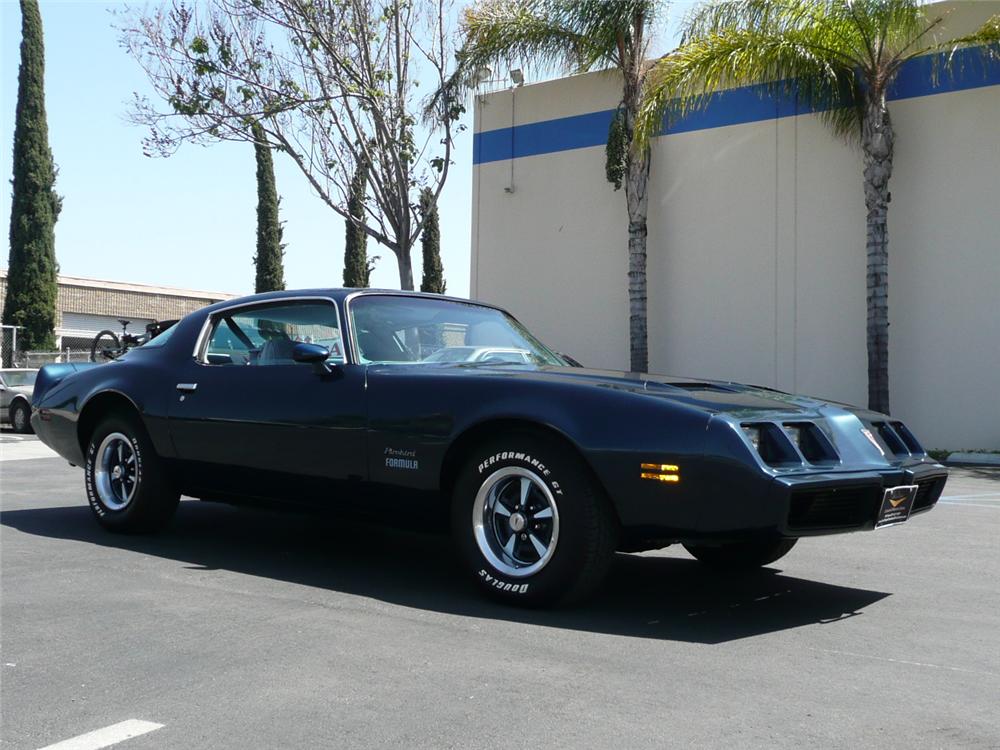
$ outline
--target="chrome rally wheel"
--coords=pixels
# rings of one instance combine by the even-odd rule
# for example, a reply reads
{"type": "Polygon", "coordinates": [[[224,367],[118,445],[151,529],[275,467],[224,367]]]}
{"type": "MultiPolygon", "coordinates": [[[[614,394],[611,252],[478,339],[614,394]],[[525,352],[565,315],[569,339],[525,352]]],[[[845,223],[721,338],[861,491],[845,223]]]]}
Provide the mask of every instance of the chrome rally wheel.
{"type": "Polygon", "coordinates": [[[484,594],[508,604],[532,607],[567,603],[581,600],[597,588],[604,576],[616,546],[618,523],[612,507],[575,448],[555,437],[533,432],[514,432],[472,446],[466,453],[452,489],[451,525],[458,553],[469,575],[484,594]]]}
{"type": "Polygon", "coordinates": [[[126,508],[134,497],[139,481],[136,453],[131,441],[127,436],[119,432],[112,432],[105,437],[98,447],[94,471],[94,480],[95,488],[102,503],[111,511],[120,511],[126,508]]]}
{"type": "Polygon", "coordinates": [[[538,475],[529,469],[511,466],[492,473],[481,485],[473,506],[472,519],[473,533],[481,554],[500,572],[515,579],[533,575],[543,569],[553,557],[559,537],[559,518],[558,507],[551,491],[538,475]]]}
{"type": "Polygon", "coordinates": [[[89,438],[85,459],[85,485],[90,506],[98,522],[108,530],[124,532],[146,532],[161,529],[168,523],[178,505],[179,494],[169,477],[166,467],[156,453],[139,416],[116,413],[108,416],[98,424],[89,438]]]}

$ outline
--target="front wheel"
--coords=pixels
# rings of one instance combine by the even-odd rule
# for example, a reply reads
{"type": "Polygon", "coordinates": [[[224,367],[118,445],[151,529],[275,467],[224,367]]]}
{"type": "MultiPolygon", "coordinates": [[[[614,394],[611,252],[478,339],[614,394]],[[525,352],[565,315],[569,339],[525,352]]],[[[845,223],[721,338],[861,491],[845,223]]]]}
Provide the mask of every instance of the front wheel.
{"type": "Polygon", "coordinates": [[[506,603],[528,606],[571,603],[587,596],[601,583],[612,558],[617,537],[617,520],[609,503],[582,460],[562,444],[527,433],[489,441],[472,451],[456,483],[452,503],[452,527],[462,562],[485,593],[506,603]]]}
{"type": "Polygon", "coordinates": [[[98,522],[105,528],[112,531],[132,533],[157,531],[168,523],[176,510],[180,495],[170,484],[163,466],[138,418],[114,415],[103,420],[90,436],[86,453],[85,480],[89,504],[98,522]]]}
{"type": "Polygon", "coordinates": [[[26,434],[33,432],[30,422],[30,408],[25,401],[19,399],[10,406],[10,422],[15,433],[26,434]]]}
{"type": "Polygon", "coordinates": [[[701,562],[716,568],[730,570],[750,569],[767,565],[781,558],[793,548],[798,539],[779,539],[773,540],[728,543],[719,545],[684,544],[685,549],[694,557],[701,562]]]}
{"type": "Polygon", "coordinates": [[[95,337],[92,343],[90,357],[92,362],[107,362],[119,356],[121,349],[121,344],[116,334],[110,330],[102,330],[95,337]]]}

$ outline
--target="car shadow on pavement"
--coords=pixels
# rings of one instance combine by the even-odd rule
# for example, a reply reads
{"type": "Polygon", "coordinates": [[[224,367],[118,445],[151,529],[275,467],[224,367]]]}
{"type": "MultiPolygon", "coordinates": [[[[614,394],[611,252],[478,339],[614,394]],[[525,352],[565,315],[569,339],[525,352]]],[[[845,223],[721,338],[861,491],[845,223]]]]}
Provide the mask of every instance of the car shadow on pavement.
{"type": "Polygon", "coordinates": [[[223,570],[376,599],[403,606],[470,617],[497,619],[589,632],[710,644],[720,643],[801,626],[831,623],[858,615],[866,607],[886,597],[889,593],[834,585],[791,577],[771,567],[739,576],[714,574],[692,559],[617,554],[607,581],[596,597],[573,609],[525,610],[500,605],[482,598],[462,573],[446,536],[409,532],[360,522],[299,514],[236,508],[191,500],[182,504],[174,521],[166,531],[156,536],[115,535],[99,529],[86,506],[15,510],[0,512],[0,524],[27,534],[76,541],[188,563],[192,578],[207,570],[223,570]]]}

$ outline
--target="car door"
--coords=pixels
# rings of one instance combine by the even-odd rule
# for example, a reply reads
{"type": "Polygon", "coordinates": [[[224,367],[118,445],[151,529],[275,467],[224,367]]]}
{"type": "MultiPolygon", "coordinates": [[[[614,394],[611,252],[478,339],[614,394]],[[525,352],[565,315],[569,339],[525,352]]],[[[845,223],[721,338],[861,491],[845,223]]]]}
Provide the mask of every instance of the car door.
{"type": "Polygon", "coordinates": [[[180,369],[168,413],[169,429],[177,457],[181,461],[186,483],[206,492],[300,499],[330,498],[367,477],[366,444],[365,367],[345,363],[338,309],[332,299],[308,298],[239,306],[218,311],[210,317],[196,358],[180,369]],[[298,342],[321,344],[332,351],[324,367],[294,362],[291,351],[298,342]]]}

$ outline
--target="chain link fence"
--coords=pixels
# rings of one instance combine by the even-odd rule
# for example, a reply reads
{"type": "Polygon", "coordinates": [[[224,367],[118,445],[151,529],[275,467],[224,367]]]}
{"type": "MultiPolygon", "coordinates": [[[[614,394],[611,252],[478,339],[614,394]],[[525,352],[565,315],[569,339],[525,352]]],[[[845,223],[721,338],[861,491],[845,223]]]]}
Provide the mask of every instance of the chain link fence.
{"type": "Polygon", "coordinates": [[[44,364],[90,362],[90,349],[79,349],[67,348],[59,351],[37,352],[22,352],[17,355],[17,366],[29,368],[39,368],[44,364]]]}
{"type": "Polygon", "coordinates": [[[0,367],[9,368],[15,366],[15,355],[17,351],[17,327],[10,325],[3,325],[0,329],[0,367]]]}
{"type": "Polygon", "coordinates": [[[45,364],[89,362],[91,357],[90,346],[90,340],[85,338],[64,338],[63,343],[68,345],[56,351],[22,351],[19,347],[18,326],[4,325],[0,327],[0,367],[7,368],[39,368],[45,364]]]}

